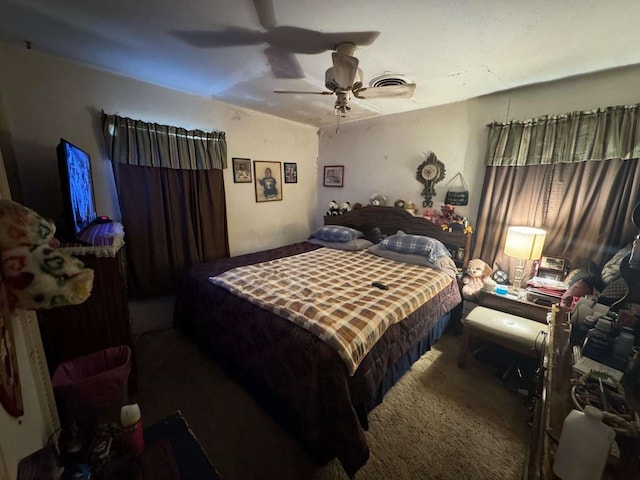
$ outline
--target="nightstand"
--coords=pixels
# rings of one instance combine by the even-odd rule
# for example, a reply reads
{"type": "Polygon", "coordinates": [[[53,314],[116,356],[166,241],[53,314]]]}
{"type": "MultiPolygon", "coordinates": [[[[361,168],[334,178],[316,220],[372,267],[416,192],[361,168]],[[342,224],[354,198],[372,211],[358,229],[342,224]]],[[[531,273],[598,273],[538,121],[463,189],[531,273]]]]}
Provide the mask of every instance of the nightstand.
{"type": "Polygon", "coordinates": [[[542,323],[547,324],[547,314],[551,311],[551,307],[537,304],[529,301],[525,299],[521,299],[514,295],[510,294],[499,294],[482,290],[478,293],[478,305],[501,311],[536,321],[542,323]]]}

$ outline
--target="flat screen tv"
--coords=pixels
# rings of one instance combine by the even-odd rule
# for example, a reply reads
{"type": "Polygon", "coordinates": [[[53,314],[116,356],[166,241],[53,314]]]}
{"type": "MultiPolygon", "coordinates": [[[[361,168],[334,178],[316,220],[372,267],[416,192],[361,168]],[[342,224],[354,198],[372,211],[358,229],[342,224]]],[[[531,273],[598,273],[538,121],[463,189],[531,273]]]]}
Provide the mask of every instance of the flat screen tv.
{"type": "Polygon", "coordinates": [[[63,214],[58,226],[58,237],[65,241],[78,241],[82,231],[97,218],[94,197],[90,157],[85,151],[62,138],[57,147],[57,155],[63,202],[63,214]]]}

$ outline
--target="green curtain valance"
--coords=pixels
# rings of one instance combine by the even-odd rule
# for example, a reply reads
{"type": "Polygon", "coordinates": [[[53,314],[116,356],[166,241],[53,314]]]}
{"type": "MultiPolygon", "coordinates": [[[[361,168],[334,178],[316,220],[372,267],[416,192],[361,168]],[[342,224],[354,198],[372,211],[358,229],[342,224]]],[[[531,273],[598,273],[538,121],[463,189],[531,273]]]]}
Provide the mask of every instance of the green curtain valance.
{"type": "Polygon", "coordinates": [[[610,107],[588,111],[574,112],[561,115],[547,115],[523,121],[514,121],[506,123],[493,123],[489,125],[488,146],[485,161],[486,166],[518,166],[581,162],[593,160],[640,158],[640,123],[638,119],[638,104],[635,105],[610,107]]]}
{"type": "Polygon", "coordinates": [[[187,170],[204,170],[223,169],[227,168],[227,146],[224,132],[207,132],[200,130],[187,130],[183,128],[149,123],[120,116],[103,114],[103,133],[109,143],[112,161],[123,164],[135,166],[157,167],[187,170]]]}

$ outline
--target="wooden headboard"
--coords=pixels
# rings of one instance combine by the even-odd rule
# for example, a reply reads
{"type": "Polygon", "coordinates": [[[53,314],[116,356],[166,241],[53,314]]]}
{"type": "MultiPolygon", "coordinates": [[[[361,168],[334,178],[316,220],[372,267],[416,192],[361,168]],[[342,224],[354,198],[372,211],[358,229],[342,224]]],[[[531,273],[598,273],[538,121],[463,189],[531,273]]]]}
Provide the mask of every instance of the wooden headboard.
{"type": "Polygon", "coordinates": [[[366,235],[373,227],[378,227],[384,235],[392,235],[401,230],[408,234],[415,234],[428,236],[441,241],[450,250],[457,265],[461,267],[468,262],[471,248],[472,234],[466,234],[457,231],[453,232],[443,231],[441,227],[422,217],[415,217],[402,208],[381,206],[366,206],[345,213],[341,215],[325,216],[324,221],[325,225],[343,225],[363,231],[366,235]],[[455,254],[460,248],[464,249],[464,255],[461,261],[455,254]]]}

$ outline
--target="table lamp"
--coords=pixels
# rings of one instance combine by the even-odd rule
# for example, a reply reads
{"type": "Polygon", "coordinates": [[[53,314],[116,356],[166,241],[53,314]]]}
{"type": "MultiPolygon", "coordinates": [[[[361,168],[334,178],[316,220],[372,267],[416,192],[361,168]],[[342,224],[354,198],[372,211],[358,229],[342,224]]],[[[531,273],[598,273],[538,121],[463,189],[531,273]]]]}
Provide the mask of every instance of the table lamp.
{"type": "Polygon", "coordinates": [[[517,259],[516,268],[513,277],[513,287],[516,292],[520,290],[526,264],[530,260],[537,260],[542,256],[542,252],[546,235],[544,230],[532,227],[522,226],[510,226],[507,231],[507,235],[504,249],[504,253],[509,256],[517,259]]]}

